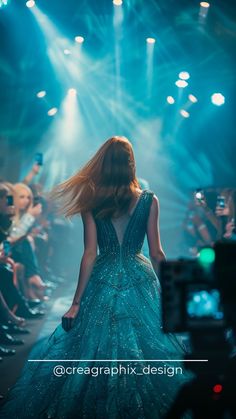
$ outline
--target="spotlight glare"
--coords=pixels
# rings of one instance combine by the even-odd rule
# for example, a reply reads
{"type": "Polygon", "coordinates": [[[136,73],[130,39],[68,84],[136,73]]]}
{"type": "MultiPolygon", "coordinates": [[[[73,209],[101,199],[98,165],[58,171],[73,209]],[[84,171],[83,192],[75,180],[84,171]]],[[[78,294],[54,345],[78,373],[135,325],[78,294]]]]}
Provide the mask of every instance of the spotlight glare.
{"type": "Polygon", "coordinates": [[[202,199],[202,192],[198,191],[200,192],[196,192],[195,197],[198,199],[202,199]]]}
{"type": "Polygon", "coordinates": [[[36,96],[39,98],[42,98],[46,96],[46,91],[39,91],[36,96]]]}
{"type": "Polygon", "coordinates": [[[182,109],[181,108],[180,113],[184,118],[189,118],[190,115],[186,110],[182,109]]]}
{"type": "Polygon", "coordinates": [[[167,102],[170,104],[174,104],[175,103],[175,99],[171,96],[168,96],[167,98],[167,102]]]}
{"type": "Polygon", "coordinates": [[[149,37],[147,39],[146,37],[146,42],[149,44],[153,44],[157,41],[153,38],[149,37]]]}
{"type": "Polygon", "coordinates": [[[76,96],[77,92],[78,91],[74,88],[70,88],[69,90],[68,88],[68,92],[69,96],[76,96]]]}
{"type": "Polygon", "coordinates": [[[186,71],[183,71],[179,73],[179,79],[186,80],[188,80],[190,78],[190,74],[186,71]]]}
{"type": "Polygon", "coordinates": [[[193,94],[189,94],[188,99],[193,103],[197,103],[198,101],[197,96],[196,98],[193,94]]]}
{"type": "Polygon", "coordinates": [[[225,97],[220,93],[215,93],[211,96],[211,100],[214,105],[219,106],[223,105],[225,102],[225,97]]]}
{"type": "Polygon", "coordinates": [[[0,8],[1,8],[8,5],[8,0],[0,0],[0,8]]]}
{"type": "Polygon", "coordinates": [[[75,39],[76,42],[82,44],[84,41],[84,37],[80,36],[76,36],[75,39]]]}
{"type": "Polygon", "coordinates": [[[121,6],[123,2],[122,0],[113,0],[113,4],[116,6],[121,6]]]}
{"type": "Polygon", "coordinates": [[[180,88],[184,88],[188,86],[188,83],[184,80],[179,80],[181,79],[178,80],[175,82],[176,86],[180,88]]]}
{"type": "Polygon", "coordinates": [[[35,1],[33,0],[29,0],[26,2],[26,6],[29,8],[31,8],[35,6],[35,1]]]}
{"type": "Polygon", "coordinates": [[[55,107],[52,108],[47,112],[48,116],[54,116],[58,111],[59,110],[55,107]]]}
{"type": "Polygon", "coordinates": [[[207,2],[202,2],[201,1],[200,6],[204,8],[209,8],[210,6],[211,5],[207,2]]]}
{"type": "Polygon", "coordinates": [[[214,249],[210,248],[203,248],[200,252],[199,256],[199,260],[201,264],[205,265],[206,264],[212,264],[215,260],[215,253],[214,249]]]}
{"type": "Polygon", "coordinates": [[[71,53],[72,52],[68,49],[64,49],[64,51],[63,51],[65,55],[70,55],[71,53]]]}

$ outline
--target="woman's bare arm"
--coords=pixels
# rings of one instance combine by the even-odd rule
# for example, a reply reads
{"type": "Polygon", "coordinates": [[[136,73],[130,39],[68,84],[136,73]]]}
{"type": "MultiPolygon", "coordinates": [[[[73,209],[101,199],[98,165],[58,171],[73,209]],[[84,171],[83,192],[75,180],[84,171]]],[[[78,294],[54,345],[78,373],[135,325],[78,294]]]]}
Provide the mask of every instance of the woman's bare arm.
{"type": "Polygon", "coordinates": [[[86,213],[82,214],[82,218],[84,229],[84,250],[80,265],[80,269],[77,288],[76,289],[72,304],[76,304],[80,302],[84,291],[87,285],[95,260],[97,256],[97,238],[96,225],[93,218],[91,212],[86,213]]]}
{"type": "Polygon", "coordinates": [[[147,235],[149,250],[149,254],[152,265],[157,276],[158,274],[159,266],[160,262],[166,260],[164,252],[162,248],[160,237],[159,222],[159,214],[160,212],[159,207],[159,203],[158,198],[154,194],[150,210],[149,216],[147,224],[147,235]]]}
{"type": "Polygon", "coordinates": [[[70,309],[66,312],[62,318],[62,324],[63,328],[67,331],[72,327],[73,321],[76,317],[79,311],[80,307],[80,303],[81,299],[90,277],[97,255],[97,238],[96,225],[93,218],[91,212],[86,213],[82,214],[82,218],[84,229],[84,250],[80,265],[79,277],[77,286],[72,303],[70,309]]]}
{"type": "Polygon", "coordinates": [[[28,185],[29,185],[35,176],[40,172],[41,166],[39,166],[39,165],[35,163],[30,171],[23,180],[22,182],[28,185]]]}

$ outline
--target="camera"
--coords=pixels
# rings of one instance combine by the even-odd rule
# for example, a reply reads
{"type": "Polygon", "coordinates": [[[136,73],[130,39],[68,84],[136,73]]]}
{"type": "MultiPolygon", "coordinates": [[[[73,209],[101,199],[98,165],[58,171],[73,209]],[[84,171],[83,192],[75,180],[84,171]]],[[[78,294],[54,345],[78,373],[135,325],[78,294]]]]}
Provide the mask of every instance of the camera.
{"type": "Polygon", "coordinates": [[[225,327],[236,323],[236,314],[233,318],[234,308],[236,304],[236,243],[232,241],[225,241],[216,242],[214,248],[202,249],[197,260],[193,260],[185,259],[176,261],[162,262],[160,268],[160,279],[162,287],[162,304],[163,330],[168,333],[189,332],[198,329],[202,330],[208,328],[215,329],[225,327]]]}
{"type": "Polygon", "coordinates": [[[162,286],[162,307],[163,329],[166,333],[188,332],[190,352],[185,354],[186,368],[193,373],[192,379],[181,388],[165,419],[181,419],[184,412],[189,411],[193,412],[193,417],[207,417],[217,417],[223,419],[236,417],[235,390],[236,359],[235,352],[236,330],[236,242],[229,240],[217,241],[213,248],[205,248],[200,251],[198,259],[194,260],[185,260],[162,262],[160,269],[160,279],[162,286]],[[221,382],[222,393],[216,397],[214,390],[217,384],[221,382]]]}
{"type": "Polygon", "coordinates": [[[160,277],[162,288],[162,306],[163,328],[164,332],[169,333],[187,332],[201,328],[220,328],[225,325],[225,318],[217,282],[214,276],[213,266],[206,266],[197,260],[181,260],[179,261],[162,262],[160,269],[160,277]]]}

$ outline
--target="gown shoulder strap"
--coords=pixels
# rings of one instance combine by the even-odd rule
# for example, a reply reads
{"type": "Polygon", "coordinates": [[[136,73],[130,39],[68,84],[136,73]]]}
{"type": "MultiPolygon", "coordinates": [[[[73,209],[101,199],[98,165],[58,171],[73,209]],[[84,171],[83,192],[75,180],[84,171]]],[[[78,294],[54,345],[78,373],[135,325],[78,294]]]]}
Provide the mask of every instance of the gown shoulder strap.
{"type": "Polygon", "coordinates": [[[145,203],[145,209],[146,217],[148,218],[150,210],[150,209],[152,202],[154,194],[154,192],[148,189],[145,190],[145,195],[144,199],[145,203]]]}

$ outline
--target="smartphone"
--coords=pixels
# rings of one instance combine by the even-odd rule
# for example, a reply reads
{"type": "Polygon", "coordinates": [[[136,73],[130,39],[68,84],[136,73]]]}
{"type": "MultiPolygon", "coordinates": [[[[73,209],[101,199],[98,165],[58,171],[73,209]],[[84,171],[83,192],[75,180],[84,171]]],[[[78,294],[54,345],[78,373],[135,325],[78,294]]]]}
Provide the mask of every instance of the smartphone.
{"type": "Polygon", "coordinates": [[[14,200],[13,195],[8,195],[7,198],[7,206],[13,206],[14,204],[14,200]]]}
{"type": "Polygon", "coordinates": [[[8,240],[4,240],[3,243],[3,248],[4,254],[7,258],[10,255],[11,251],[11,244],[8,240]]]}
{"type": "Polygon", "coordinates": [[[38,194],[37,196],[34,196],[33,203],[34,206],[39,205],[37,204],[41,203],[41,198],[38,194]]]}
{"type": "Polygon", "coordinates": [[[217,199],[216,206],[219,208],[224,209],[225,207],[225,197],[223,196],[218,196],[217,199]]]}
{"type": "Polygon", "coordinates": [[[205,198],[204,195],[203,191],[198,189],[198,190],[195,191],[194,194],[196,201],[200,203],[203,203],[205,198]]]}
{"type": "Polygon", "coordinates": [[[35,161],[37,165],[42,166],[43,164],[43,153],[38,153],[40,152],[36,153],[35,157],[35,161]]]}

